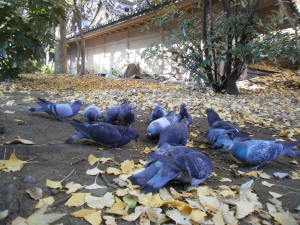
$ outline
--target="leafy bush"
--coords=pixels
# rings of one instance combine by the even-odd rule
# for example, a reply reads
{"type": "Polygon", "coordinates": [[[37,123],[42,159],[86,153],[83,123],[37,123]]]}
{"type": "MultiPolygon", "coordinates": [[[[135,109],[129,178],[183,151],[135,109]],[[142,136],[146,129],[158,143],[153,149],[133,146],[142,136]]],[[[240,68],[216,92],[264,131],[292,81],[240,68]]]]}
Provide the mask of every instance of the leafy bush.
{"type": "Polygon", "coordinates": [[[49,65],[46,65],[44,64],[41,69],[41,72],[44,74],[52,74],[54,71],[54,62],[52,61],[47,64],[49,65]]]}

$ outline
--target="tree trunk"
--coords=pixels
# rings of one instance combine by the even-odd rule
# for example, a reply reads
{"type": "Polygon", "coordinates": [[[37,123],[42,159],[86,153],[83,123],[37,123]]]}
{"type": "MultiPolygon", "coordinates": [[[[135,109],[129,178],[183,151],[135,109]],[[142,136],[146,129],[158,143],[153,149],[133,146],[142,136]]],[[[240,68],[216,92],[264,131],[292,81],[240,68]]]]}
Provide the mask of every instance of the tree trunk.
{"type": "Polygon", "coordinates": [[[236,83],[237,79],[236,81],[235,76],[231,75],[232,76],[228,76],[225,83],[226,89],[227,94],[236,95],[240,94],[239,93],[238,87],[237,87],[236,83]]]}
{"type": "Polygon", "coordinates": [[[60,22],[59,26],[55,29],[55,37],[57,41],[57,43],[55,46],[55,59],[54,74],[67,73],[67,50],[66,31],[66,24],[64,20],[60,18],[60,22]]]}
{"type": "Polygon", "coordinates": [[[76,20],[80,34],[81,40],[81,65],[80,74],[83,75],[85,74],[85,43],[84,34],[81,25],[81,13],[79,9],[78,10],[77,1],[75,0],[73,0],[74,8],[75,8],[75,12],[74,12],[76,20]]]}

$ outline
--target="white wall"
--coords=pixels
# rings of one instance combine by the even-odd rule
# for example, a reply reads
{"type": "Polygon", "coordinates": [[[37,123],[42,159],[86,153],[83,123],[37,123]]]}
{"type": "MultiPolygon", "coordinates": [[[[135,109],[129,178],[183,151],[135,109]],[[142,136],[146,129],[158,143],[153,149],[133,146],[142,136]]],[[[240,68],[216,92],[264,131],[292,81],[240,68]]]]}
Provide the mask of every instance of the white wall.
{"type": "MultiPolygon", "coordinates": [[[[124,73],[126,69],[126,65],[129,63],[139,63],[140,68],[140,72],[145,72],[151,74],[170,73],[170,65],[162,62],[162,60],[156,60],[152,59],[146,60],[141,58],[142,51],[144,50],[154,41],[157,43],[159,40],[159,33],[141,33],[141,35],[137,35],[132,37],[127,38],[126,34],[120,34],[118,40],[118,34],[113,37],[108,36],[104,39],[103,37],[90,40],[86,40],[86,68],[90,71],[94,70],[94,73],[104,73],[112,68],[117,69],[123,68],[121,71],[124,73]],[[127,50],[127,45],[129,47],[127,50]]],[[[69,46],[68,51],[67,59],[68,63],[68,72],[76,72],[76,64],[77,48],[76,43],[69,46]],[[72,71],[69,70],[73,67],[72,71]]]]}

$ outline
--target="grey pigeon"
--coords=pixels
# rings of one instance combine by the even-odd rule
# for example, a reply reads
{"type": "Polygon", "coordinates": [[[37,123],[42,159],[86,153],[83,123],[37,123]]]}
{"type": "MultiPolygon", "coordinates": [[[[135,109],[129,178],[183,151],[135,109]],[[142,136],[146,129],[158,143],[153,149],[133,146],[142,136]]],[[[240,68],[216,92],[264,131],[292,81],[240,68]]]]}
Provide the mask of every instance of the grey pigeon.
{"type": "Polygon", "coordinates": [[[101,117],[101,112],[99,108],[99,107],[92,105],[94,106],[90,106],[85,109],[83,115],[90,121],[94,122],[99,118],[101,117]]]}
{"type": "Polygon", "coordinates": [[[164,117],[168,114],[163,110],[162,110],[161,106],[158,104],[157,104],[154,110],[154,112],[152,112],[151,116],[151,120],[153,120],[153,121],[158,119],[162,117],[164,117]]]}
{"type": "Polygon", "coordinates": [[[185,118],[179,122],[172,123],[172,124],[164,128],[161,133],[159,138],[158,147],[160,147],[164,144],[166,143],[176,145],[181,144],[185,144],[185,146],[188,142],[187,137],[188,139],[188,127],[187,127],[190,122],[189,119],[185,118]]]}
{"type": "Polygon", "coordinates": [[[118,119],[120,123],[127,124],[131,125],[128,127],[131,127],[132,123],[134,123],[136,120],[136,115],[134,111],[133,112],[133,107],[129,105],[128,106],[129,102],[123,110],[122,108],[118,115],[118,119]]]}
{"type": "MultiPolygon", "coordinates": [[[[205,110],[208,118],[208,123],[209,121],[210,128],[219,129],[230,130],[234,129],[237,131],[239,130],[231,124],[222,120],[219,116],[213,109],[209,108],[205,110]]],[[[248,134],[244,132],[238,131],[240,132],[239,136],[244,139],[249,139],[249,134],[248,134]]]]}
{"type": "Polygon", "coordinates": [[[154,139],[154,140],[159,138],[161,131],[166,127],[180,119],[179,118],[178,115],[175,114],[175,111],[172,116],[168,117],[167,116],[171,114],[173,112],[170,112],[170,113],[166,115],[166,117],[163,117],[156,120],[150,123],[148,127],[147,128],[147,135],[149,139],[154,139]]]}
{"type": "Polygon", "coordinates": [[[213,165],[211,159],[204,153],[199,152],[192,149],[188,147],[182,146],[177,146],[175,147],[168,144],[164,144],[154,153],[150,153],[148,154],[150,157],[143,171],[128,178],[134,185],[141,185],[140,189],[142,193],[146,194],[150,193],[150,192],[154,194],[161,188],[170,180],[178,180],[185,183],[189,183],[195,186],[197,186],[204,181],[211,173],[213,169],[213,165]]]}
{"type": "Polygon", "coordinates": [[[79,133],[65,140],[65,142],[70,142],[82,138],[88,138],[93,140],[98,143],[102,146],[107,148],[111,148],[116,147],[127,144],[132,140],[138,140],[139,134],[137,130],[124,126],[114,125],[107,123],[101,123],[91,124],[77,120],[73,120],[71,124],[79,133]]]}
{"type": "Polygon", "coordinates": [[[118,120],[118,116],[119,112],[125,108],[130,102],[131,101],[125,101],[125,102],[108,110],[107,109],[106,115],[103,120],[103,121],[107,123],[112,122],[118,120]]]}
{"type": "Polygon", "coordinates": [[[234,145],[236,141],[245,141],[250,139],[247,137],[245,137],[244,133],[242,133],[238,131],[235,129],[227,130],[223,129],[219,129],[209,128],[206,132],[207,138],[209,142],[210,143],[211,143],[213,148],[217,148],[216,147],[225,149],[229,149],[234,145]]]}
{"type": "Polygon", "coordinates": [[[189,119],[190,122],[189,127],[192,122],[192,118],[191,114],[189,114],[187,110],[186,105],[187,104],[183,103],[181,105],[180,114],[179,114],[181,117],[182,120],[185,116],[188,120],[189,119]]]}
{"type": "Polygon", "coordinates": [[[57,117],[62,121],[65,121],[66,119],[74,116],[79,112],[80,108],[83,104],[81,100],[77,100],[70,105],[66,104],[58,104],[50,102],[40,98],[37,99],[41,101],[36,103],[43,107],[39,108],[30,108],[29,111],[34,112],[45,112],[49,114],[53,115],[57,117]]]}
{"type": "Polygon", "coordinates": [[[276,158],[280,157],[284,155],[289,155],[296,156],[300,157],[300,153],[292,151],[291,149],[300,143],[300,141],[293,142],[287,143],[280,143],[275,141],[257,140],[247,140],[249,141],[239,142],[235,143],[231,148],[233,156],[240,161],[249,164],[253,164],[258,165],[250,169],[256,169],[263,164],[267,163],[276,158]]]}

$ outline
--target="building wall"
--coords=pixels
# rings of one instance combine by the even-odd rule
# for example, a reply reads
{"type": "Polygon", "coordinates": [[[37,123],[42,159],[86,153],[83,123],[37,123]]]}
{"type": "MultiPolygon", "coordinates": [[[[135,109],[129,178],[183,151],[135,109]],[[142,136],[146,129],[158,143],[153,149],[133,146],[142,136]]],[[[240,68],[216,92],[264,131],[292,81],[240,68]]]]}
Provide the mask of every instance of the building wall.
{"type": "MultiPolygon", "coordinates": [[[[171,70],[171,66],[162,60],[156,60],[152,59],[146,60],[141,57],[143,51],[154,41],[156,42],[163,41],[165,36],[165,31],[160,28],[151,29],[153,32],[146,33],[141,31],[141,26],[130,30],[128,30],[89,40],[86,40],[86,69],[87,69],[95,74],[108,72],[112,68],[120,70],[121,74],[125,72],[128,64],[133,63],[139,63],[140,72],[145,72],[149,74],[154,74],[169,73],[171,70]]],[[[78,52],[76,43],[70,45],[68,49],[68,72],[72,73],[76,73],[76,64],[77,52],[78,52]]]]}

